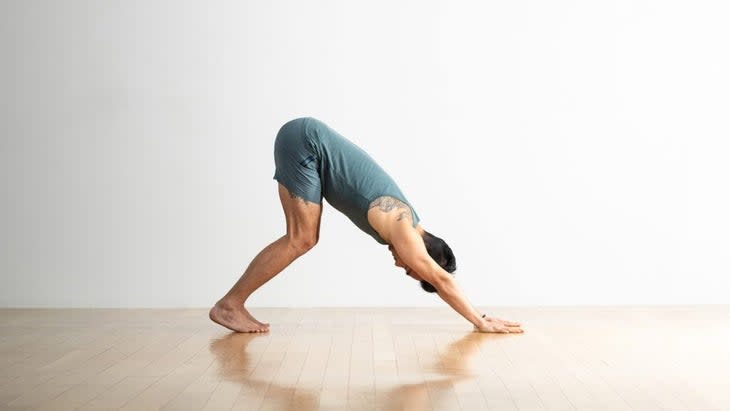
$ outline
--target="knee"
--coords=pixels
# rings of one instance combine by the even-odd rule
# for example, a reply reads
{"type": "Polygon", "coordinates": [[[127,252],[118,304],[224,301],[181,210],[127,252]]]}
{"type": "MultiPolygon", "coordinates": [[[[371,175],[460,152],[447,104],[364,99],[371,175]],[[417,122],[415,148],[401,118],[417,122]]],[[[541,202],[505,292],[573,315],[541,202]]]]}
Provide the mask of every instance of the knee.
{"type": "Polygon", "coordinates": [[[303,254],[310,250],[317,244],[318,240],[317,235],[298,235],[296,236],[289,236],[289,241],[291,245],[295,250],[301,254],[303,254]]]}

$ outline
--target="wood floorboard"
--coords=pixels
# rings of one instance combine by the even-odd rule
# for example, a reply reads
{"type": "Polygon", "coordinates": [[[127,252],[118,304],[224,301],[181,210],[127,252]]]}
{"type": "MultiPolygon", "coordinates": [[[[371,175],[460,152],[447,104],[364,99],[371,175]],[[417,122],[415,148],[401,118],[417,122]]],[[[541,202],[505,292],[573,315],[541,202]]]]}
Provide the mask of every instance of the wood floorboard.
{"type": "Polygon", "coordinates": [[[252,315],[272,325],[267,334],[235,334],[209,321],[206,309],[0,309],[0,410],[401,410],[730,410],[730,355],[730,305],[714,306],[516,307],[486,309],[492,316],[522,322],[525,334],[479,334],[448,308],[251,308],[252,315]]]}

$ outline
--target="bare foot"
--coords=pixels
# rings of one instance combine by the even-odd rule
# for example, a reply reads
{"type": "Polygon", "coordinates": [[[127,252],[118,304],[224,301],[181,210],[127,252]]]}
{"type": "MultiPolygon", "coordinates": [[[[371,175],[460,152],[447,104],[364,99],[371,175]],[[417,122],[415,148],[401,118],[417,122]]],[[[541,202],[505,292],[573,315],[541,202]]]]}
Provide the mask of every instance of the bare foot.
{"type": "Polygon", "coordinates": [[[243,303],[232,303],[230,297],[229,299],[227,295],[219,300],[217,304],[221,304],[226,307],[233,306],[241,308],[244,313],[248,318],[248,319],[261,326],[269,327],[270,323],[264,323],[259,321],[251,315],[247,309],[245,308],[243,303]]]}
{"type": "Polygon", "coordinates": [[[249,319],[258,324],[262,326],[268,327],[271,324],[267,323],[263,323],[254,318],[248,311],[245,307],[242,307],[243,310],[245,314],[249,319]]]}
{"type": "Polygon", "coordinates": [[[209,311],[209,318],[213,321],[227,328],[237,332],[253,333],[258,332],[265,332],[269,330],[267,326],[261,325],[256,322],[249,319],[250,314],[246,316],[247,312],[243,307],[236,307],[220,301],[209,311]]]}

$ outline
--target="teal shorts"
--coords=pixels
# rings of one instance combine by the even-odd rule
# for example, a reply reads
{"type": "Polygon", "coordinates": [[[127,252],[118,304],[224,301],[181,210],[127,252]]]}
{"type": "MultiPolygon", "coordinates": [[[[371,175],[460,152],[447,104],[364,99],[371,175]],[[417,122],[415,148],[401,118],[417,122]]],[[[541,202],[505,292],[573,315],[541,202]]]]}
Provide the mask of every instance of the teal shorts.
{"type": "Polygon", "coordinates": [[[273,178],[286,187],[290,193],[311,202],[320,204],[322,200],[322,185],[320,175],[320,159],[314,145],[306,134],[304,128],[305,117],[289,121],[283,125],[277,134],[274,145],[275,174],[273,178]]]}

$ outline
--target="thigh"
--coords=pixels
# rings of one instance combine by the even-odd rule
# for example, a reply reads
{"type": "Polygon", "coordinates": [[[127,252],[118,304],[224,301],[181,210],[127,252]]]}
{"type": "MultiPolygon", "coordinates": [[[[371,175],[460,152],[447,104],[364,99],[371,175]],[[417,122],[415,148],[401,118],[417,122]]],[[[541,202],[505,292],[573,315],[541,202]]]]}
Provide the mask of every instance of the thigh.
{"type": "Polygon", "coordinates": [[[320,178],[320,159],[302,129],[302,121],[295,120],[284,125],[276,136],[274,147],[274,157],[276,169],[273,178],[283,185],[290,194],[310,202],[320,204],[322,197],[322,186],[320,178]]]}
{"type": "Polygon", "coordinates": [[[294,238],[307,238],[312,239],[316,242],[319,237],[319,233],[323,202],[317,203],[309,201],[293,193],[285,186],[280,182],[278,186],[280,200],[286,217],[287,235],[294,238]]]}

